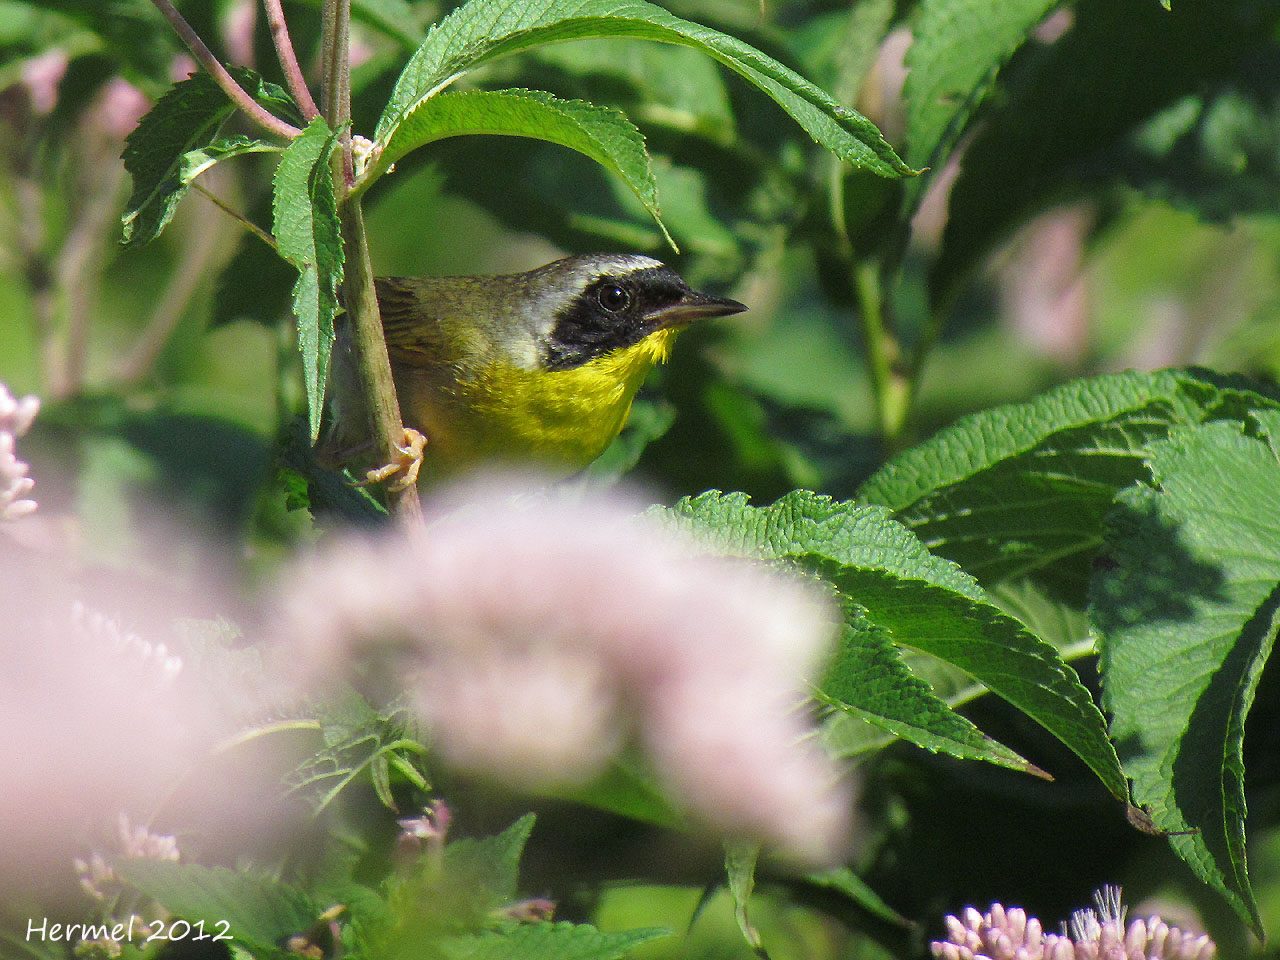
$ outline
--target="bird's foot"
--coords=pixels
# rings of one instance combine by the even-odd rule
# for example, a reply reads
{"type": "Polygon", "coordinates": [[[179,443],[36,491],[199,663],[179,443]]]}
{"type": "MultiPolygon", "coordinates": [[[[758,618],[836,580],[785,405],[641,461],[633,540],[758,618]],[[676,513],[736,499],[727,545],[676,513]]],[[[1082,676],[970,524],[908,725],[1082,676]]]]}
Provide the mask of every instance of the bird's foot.
{"type": "Polygon", "coordinates": [[[364,480],[357,482],[358,487],[383,482],[403,472],[402,477],[389,485],[388,491],[397,492],[406,489],[416,483],[428,441],[426,436],[413,428],[405,427],[402,444],[396,445],[398,455],[390,462],[367,472],[364,480]]]}

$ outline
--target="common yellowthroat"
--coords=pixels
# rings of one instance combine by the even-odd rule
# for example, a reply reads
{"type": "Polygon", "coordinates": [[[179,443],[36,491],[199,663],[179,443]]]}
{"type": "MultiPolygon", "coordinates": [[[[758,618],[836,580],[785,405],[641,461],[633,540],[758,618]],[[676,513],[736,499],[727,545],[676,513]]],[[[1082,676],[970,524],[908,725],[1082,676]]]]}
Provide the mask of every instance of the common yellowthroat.
{"type": "Polygon", "coordinates": [[[529,463],[561,477],[582,469],[603,452],[624,426],[636,391],[653,365],[666,359],[676,334],[696,319],[736,314],[748,308],[739,302],[695,292],[674,270],[654,259],[636,255],[598,254],[565,258],[521,274],[376,279],[376,289],[404,423],[427,437],[426,461],[430,470],[447,472],[486,461],[529,463]]]}

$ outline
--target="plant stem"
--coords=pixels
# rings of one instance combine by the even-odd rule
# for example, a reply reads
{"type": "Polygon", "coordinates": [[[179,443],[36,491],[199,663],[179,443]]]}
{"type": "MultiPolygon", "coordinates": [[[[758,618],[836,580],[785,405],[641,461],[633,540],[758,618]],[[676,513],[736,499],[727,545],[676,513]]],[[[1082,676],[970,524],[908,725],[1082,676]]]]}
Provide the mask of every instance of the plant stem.
{"type": "MultiPolygon", "coordinates": [[[[353,342],[358,376],[376,441],[388,464],[397,460],[405,434],[374,286],[374,278],[360,200],[349,192],[354,178],[351,164],[349,54],[350,0],[326,0],[323,9],[322,47],[323,59],[321,99],[324,118],[332,130],[339,131],[342,150],[336,159],[343,177],[334,177],[346,264],[343,287],[344,299],[353,342]]],[[[401,521],[422,521],[421,506],[416,485],[411,484],[402,490],[388,492],[392,511],[401,521]]]]}
{"type": "Polygon", "coordinates": [[[906,419],[911,395],[910,384],[895,369],[901,347],[886,325],[883,305],[880,264],[875,259],[863,259],[854,266],[854,281],[859,304],[859,315],[865,343],[878,423],[887,445],[893,450],[899,444],[906,419]]]}
{"type": "Polygon", "coordinates": [[[262,127],[283,138],[291,139],[300,133],[299,129],[276,117],[255,101],[232,77],[169,0],[151,0],[188,47],[198,62],[205,68],[233,102],[262,127]]]}
{"type": "MultiPolygon", "coordinates": [[[[388,463],[395,461],[404,438],[404,429],[376,296],[373,273],[359,198],[347,198],[340,213],[347,266],[344,282],[344,296],[355,348],[357,371],[366,399],[369,416],[375,435],[388,463]]],[[[420,521],[422,517],[417,485],[411,484],[404,489],[389,492],[393,512],[402,520],[420,521]]]]}
{"type": "Polygon", "coordinates": [[[263,0],[273,42],[290,91],[300,108],[304,119],[308,122],[321,114],[311,95],[300,67],[291,39],[280,0],[263,0]]]}
{"type": "Polygon", "coordinates": [[[350,0],[330,0],[325,4],[322,31],[322,53],[324,60],[321,95],[323,115],[330,128],[338,133],[341,150],[341,178],[335,178],[339,200],[343,199],[354,184],[354,167],[352,161],[350,126],[351,120],[349,46],[350,20],[350,0]]]}

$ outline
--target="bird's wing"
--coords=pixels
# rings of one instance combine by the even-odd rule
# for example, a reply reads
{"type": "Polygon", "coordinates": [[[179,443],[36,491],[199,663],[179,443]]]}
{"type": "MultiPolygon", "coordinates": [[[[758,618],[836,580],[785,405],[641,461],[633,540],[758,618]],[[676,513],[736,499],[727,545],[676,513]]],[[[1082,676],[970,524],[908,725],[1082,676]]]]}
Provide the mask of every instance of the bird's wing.
{"type": "Polygon", "coordinates": [[[389,352],[395,357],[399,355],[404,359],[411,359],[412,355],[425,355],[433,359],[440,359],[445,352],[444,334],[424,292],[421,281],[409,278],[382,277],[374,279],[384,331],[389,352]]]}

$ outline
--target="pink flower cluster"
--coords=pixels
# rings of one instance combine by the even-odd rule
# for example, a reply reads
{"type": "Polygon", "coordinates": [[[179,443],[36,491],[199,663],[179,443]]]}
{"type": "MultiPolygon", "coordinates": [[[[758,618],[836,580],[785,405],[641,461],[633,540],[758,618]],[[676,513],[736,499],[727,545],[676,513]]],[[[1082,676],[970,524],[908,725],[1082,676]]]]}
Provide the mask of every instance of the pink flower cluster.
{"type": "Polygon", "coordinates": [[[407,689],[439,755],[455,767],[533,790],[582,783],[601,773],[626,743],[641,747],[678,806],[723,835],[759,839],[807,862],[834,862],[843,850],[852,806],[848,786],[815,742],[803,707],[808,686],[834,639],[834,614],[817,588],[759,564],[704,556],[697,544],[615,501],[563,503],[482,484],[423,528],[331,545],[293,576],[282,618],[286,660],[310,687],[319,677],[352,678],[354,670],[390,679],[388,696],[407,689]]]}
{"type": "Polygon", "coordinates": [[[959,917],[947,915],[948,941],[931,943],[933,955],[944,960],[1212,960],[1217,949],[1207,935],[1195,935],[1168,925],[1158,915],[1126,924],[1126,909],[1121,905],[1120,888],[1108,885],[1094,894],[1096,909],[1085,908],[1074,912],[1069,931],[1045,934],[1040,921],[1020,908],[1006,909],[996,902],[983,914],[968,906],[959,917]]]}
{"type": "Polygon", "coordinates": [[[24,497],[34,487],[34,482],[28,475],[28,465],[17,458],[15,450],[15,440],[27,432],[39,409],[39,400],[34,396],[26,396],[19,400],[15,399],[4,384],[0,382],[0,521],[13,520],[32,512],[37,508],[36,501],[24,497]]]}

